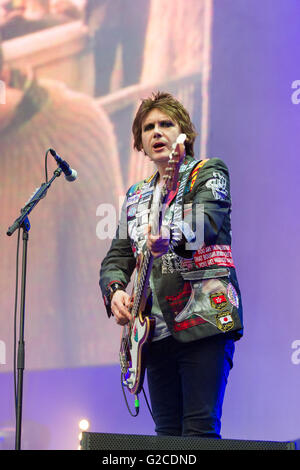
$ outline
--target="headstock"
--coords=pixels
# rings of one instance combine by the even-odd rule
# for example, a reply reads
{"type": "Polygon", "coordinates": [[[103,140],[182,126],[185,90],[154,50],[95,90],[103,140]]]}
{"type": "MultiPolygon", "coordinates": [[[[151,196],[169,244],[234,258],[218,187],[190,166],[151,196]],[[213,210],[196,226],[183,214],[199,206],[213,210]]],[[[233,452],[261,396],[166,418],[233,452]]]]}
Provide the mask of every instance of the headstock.
{"type": "Polygon", "coordinates": [[[164,186],[165,190],[169,192],[169,191],[176,190],[178,181],[178,175],[180,166],[185,156],[185,148],[184,143],[186,139],[186,134],[180,134],[177,138],[176,142],[173,145],[173,149],[170,155],[167,168],[163,177],[164,181],[164,186]]]}

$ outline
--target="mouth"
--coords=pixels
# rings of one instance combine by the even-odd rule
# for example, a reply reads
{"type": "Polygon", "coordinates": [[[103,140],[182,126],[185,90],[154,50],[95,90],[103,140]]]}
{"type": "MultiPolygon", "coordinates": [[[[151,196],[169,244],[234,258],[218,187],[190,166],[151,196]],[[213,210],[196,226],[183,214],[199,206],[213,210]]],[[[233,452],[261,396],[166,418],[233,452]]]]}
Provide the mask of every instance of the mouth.
{"type": "Polygon", "coordinates": [[[160,152],[168,147],[166,145],[164,142],[157,141],[159,142],[155,142],[152,147],[155,152],[160,152]]]}

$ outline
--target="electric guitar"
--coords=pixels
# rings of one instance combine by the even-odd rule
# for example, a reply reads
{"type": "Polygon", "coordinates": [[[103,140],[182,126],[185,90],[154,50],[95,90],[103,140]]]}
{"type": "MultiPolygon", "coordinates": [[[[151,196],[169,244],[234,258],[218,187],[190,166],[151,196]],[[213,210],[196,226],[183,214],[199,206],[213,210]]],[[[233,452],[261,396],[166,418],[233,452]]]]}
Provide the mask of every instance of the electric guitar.
{"type": "MultiPolygon", "coordinates": [[[[145,250],[138,256],[136,268],[136,274],[134,286],[132,291],[130,313],[131,311],[131,320],[123,327],[119,354],[123,385],[126,386],[130,393],[137,395],[141,391],[143,384],[145,372],[145,357],[147,352],[147,348],[153,336],[155,324],[155,319],[150,316],[151,308],[151,294],[149,286],[149,281],[154,257],[149,250],[145,246],[145,250]]],[[[153,234],[158,234],[161,228],[163,217],[163,208],[170,192],[177,190],[178,176],[179,168],[185,155],[185,151],[184,142],[186,138],[186,134],[180,134],[177,139],[170,154],[169,159],[168,166],[163,177],[164,181],[160,195],[160,199],[156,213],[152,219],[157,223],[152,225],[151,230],[153,234]]]]}

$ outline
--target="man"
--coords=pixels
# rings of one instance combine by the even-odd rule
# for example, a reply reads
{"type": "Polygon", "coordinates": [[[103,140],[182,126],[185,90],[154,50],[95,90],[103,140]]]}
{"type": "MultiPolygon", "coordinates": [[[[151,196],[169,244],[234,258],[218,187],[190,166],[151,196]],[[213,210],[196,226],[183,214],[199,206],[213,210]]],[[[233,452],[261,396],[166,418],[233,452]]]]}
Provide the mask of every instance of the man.
{"type": "MultiPolygon", "coordinates": [[[[104,340],[107,354],[113,353],[107,333],[99,343],[97,288],[91,281],[99,263],[91,254],[96,251],[104,256],[109,246],[95,235],[97,205],[105,198],[107,203],[117,204],[123,185],[115,134],[109,116],[91,97],[67,87],[62,81],[34,77],[29,64],[25,71],[13,68],[4,60],[0,41],[0,79],[5,85],[5,104],[0,104],[0,125],[1,219],[3,234],[13,222],[34,191],[45,179],[45,151],[51,146],[78,171],[78,180],[70,185],[62,176],[53,183],[46,198],[38,204],[29,217],[32,228],[29,233],[29,247],[28,286],[26,294],[26,312],[30,313],[30,326],[27,331],[27,368],[73,367],[91,364],[96,355],[100,356],[104,340]],[[72,343],[76,337],[76,348],[72,343]],[[87,153],[89,162],[84,157],[87,153]]],[[[0,239],[0,251],[2,255],[0,278],[0,313],[1,337],[9,346],[12,335],[13,317],[9,320],[14,292],[15,265],[11,262],[15,257],[16,246],[12,238],[3,235],[0,239]]],[[[48,154],[48,174],[50,178],[57,165],[52,157],[48,154]]]]}
{"type": "Polygon", "coordinates": [[[147,357],[147,377],[157,435],[176,435],[220,438],[222,404],[229,371],[231,367],[235,341],[242,336],[242,311],[240,293],[231,252],[231,232],[230,219],[231,205],[228,168],[220,159],[194,160],[193,146],[196,134],[187,111],[171,94],[158,92],[151,97],[142,101],[133,123],[134,146],[145,153],[156,164],[157,172],[145,181],[135,184],[128,190],[122,212],[117,234],[101,266],[100,283],[108,314],[112,314],[118,324],[125,325],[130,319],[130,296],[125,291],[136,264],[136,257],[146,247],[154,257],[150,280],[152,295],[152,315],[156,321],[154,334],[147,357]],[[172,145],[181,133],[186,134],[185,148],[186,156],[180,167],[177,191],[168,199],[162,228],[159,234],[153,235],[151,231],[151,218],[167,166],[172,145]],[[150,211],[150,222],[144,218],[150,211]]]}

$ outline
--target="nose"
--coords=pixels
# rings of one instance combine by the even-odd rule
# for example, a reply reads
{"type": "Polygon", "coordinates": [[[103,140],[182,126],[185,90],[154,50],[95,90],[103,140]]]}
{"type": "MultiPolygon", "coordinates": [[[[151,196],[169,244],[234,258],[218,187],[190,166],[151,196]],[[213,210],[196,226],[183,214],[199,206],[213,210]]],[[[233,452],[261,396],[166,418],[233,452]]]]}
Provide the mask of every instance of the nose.
{"type": "Polygon", "coordinates": [[[153,136],[156,138],[161,136],[162,134],[161,130],[158,123],[156,123],[154,129],[153,136]]]}

